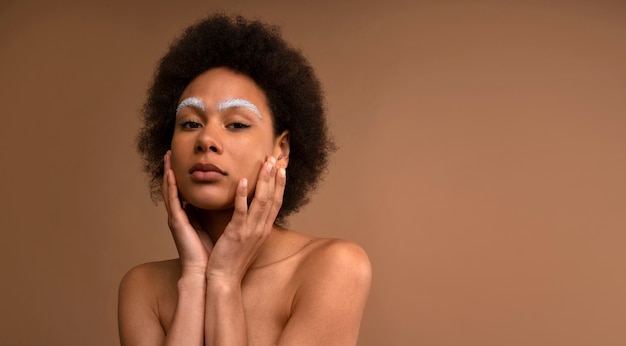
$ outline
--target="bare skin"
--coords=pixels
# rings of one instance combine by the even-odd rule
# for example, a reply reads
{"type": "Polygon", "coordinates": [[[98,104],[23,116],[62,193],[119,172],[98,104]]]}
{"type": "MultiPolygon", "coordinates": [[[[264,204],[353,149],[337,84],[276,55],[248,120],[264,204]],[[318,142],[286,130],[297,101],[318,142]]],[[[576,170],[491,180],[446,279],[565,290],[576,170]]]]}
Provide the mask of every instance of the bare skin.
{"type": "Polygon", "coordinates": [[[189,97],[201,99],[207,105],[201,109],[182,110],[177,116],[180,126],[175,129],[171,151],[165,157],[163,191],[169,226],[179,253],[180,259],[145,264],[134,268],[124,278],[120,286],[119,309],[120,340],[125,345],[355,345],[370,283],[370,264],[361,247],[345,241],[314,238],[275,226],[274,222],[279,211],[286,182],[285,170],[288,164],[289,150],[288,131],[274,137],[267,103],[261,90],[250,79],[225,69],[213,69],[200,76],[185,89],[181,99],[189,97]],[[251,115],[249,110],[221,111],[217,105],[231,99],[244,99],[256,105],[263,116],[251,115]],[[220,165],[222,174],[194,175],[192,164],[209,158],[220,165]],[[190,203],[184,208],[180,205],[179,192],[190,203]],[[265,155],[265,160],[255,164],[260,155],[265,155]]]}

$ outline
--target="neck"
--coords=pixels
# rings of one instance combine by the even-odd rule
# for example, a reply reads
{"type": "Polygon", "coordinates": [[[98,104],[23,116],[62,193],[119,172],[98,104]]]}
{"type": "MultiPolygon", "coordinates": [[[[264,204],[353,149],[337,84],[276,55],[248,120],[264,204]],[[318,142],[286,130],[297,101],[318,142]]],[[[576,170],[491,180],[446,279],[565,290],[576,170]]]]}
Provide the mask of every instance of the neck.
{"type": "Polygon", "coordinates": [[[233,213],[233,209],[219,210],[210,210],[198,209],[198,214],[200,223],[202,227],[209,235],[214,244],[215,244],[224,231],[226,227],[231,220],[233,213]]]}

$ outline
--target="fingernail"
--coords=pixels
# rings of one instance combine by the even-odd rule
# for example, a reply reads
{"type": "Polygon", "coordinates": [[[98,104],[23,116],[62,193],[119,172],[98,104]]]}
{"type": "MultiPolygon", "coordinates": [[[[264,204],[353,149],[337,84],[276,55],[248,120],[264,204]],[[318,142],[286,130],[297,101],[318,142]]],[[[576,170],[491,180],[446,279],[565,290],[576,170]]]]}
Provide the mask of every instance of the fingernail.
{"type": "Polygon", "coordinates": [[[279,175],[282,177],[286,177],[286,170],[284,168],[280,168],[279,171],[279,175]]]}
{"type": "Polygon", "coordinates": [[[274,164],[270,158],[270,161],[267,163],[266,170],[268,173],[272,173],[271,172],[274,166],[274,164]]]}

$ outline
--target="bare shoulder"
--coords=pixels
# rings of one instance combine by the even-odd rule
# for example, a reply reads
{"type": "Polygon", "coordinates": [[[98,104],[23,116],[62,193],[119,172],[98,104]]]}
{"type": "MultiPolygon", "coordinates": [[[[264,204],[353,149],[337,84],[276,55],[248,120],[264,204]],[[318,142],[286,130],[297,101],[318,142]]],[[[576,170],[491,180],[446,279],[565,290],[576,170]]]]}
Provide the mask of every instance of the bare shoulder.
{"type": "Polygon", "coordinates": [[[313,282],[322,278],[332,278],[343,281],[346,280],[363,285],[369,286],[371,278],[371,265],[368,256],[362,247],[355,243],[346,240],[336,239],[318,239],[311,244],[304,255],[301,264],[301,270],[307,273],[306,277],[313,282]]]}
{"type": "Polygon", "coordinates": [[[325,238],[327,239],[319,239],[308,256],[309,260],[323,263],[327,262],[337,264],[343,263],[352,265],[357,264],[369,267],[369,259],[366,253],[360,245],[346,240],[325,238]]]}
{"type": "Polygon", "coordinates": [[[361,246],[349,241],[334,239],[315,239],[304,249],[293,278],[297,287],[294,295],[290,319],[282,333],[279,344],[317,345],[356,345],[360,323],[367,299],[371,281],[371,266],[367,255],[361,246]]]}
{"type": "Polygon", "coordinates": [[[121,280],[119,288],[119,299],[120,309],[126,306],[139,307],[136,305],[141,305],[144,309],[148,308],[155,310],[158,304],[159,298],[163,296],[166,292],[176,288],[176,283],[180,275],[180,265],[178,259],[146,263],[136,266],[128,271],[121,280]]]}
{"type": "Polygon", "coordinates": [[[149,286],[149,288],[153,289],[169,282],[176,281],[180,276],[180,262],[178,258],[169,260],[145,263],[134,267],[127,272],[122,279],[119,287],[134,286],[149,286]]]}
{"type": "Polygon", "coordinates": [[[119,287],[118,308],[118,319],[121,344],[158,344],[162,342],[165,334],[162,323],[163,297],[176,290],[176,283],[180,274],[179,260],[167,260],[169,261],[152,262],[139,265],[128,271],[122,279],[119,287]]]}

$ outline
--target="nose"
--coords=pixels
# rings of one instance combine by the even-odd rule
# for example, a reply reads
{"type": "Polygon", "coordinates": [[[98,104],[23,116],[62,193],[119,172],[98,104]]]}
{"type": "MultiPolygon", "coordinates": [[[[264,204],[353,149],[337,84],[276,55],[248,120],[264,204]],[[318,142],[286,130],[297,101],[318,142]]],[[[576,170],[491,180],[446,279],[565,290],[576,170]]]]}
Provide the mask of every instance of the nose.
{"type": "Polygon", "coordinates": [[[222,143],[221,132],[218,126],[208,123],[200,132],[196,140],[195,148],[195,152],[200,153],[214,152],[215,153],[221,153],[223,148],[222,143]]]}

